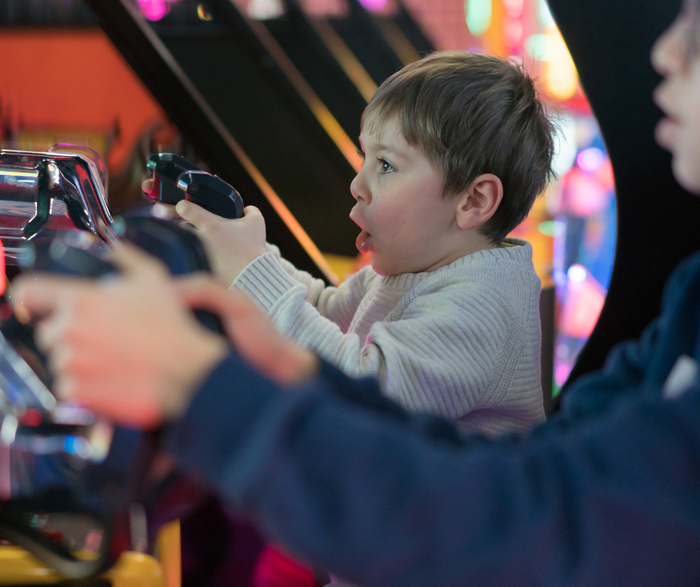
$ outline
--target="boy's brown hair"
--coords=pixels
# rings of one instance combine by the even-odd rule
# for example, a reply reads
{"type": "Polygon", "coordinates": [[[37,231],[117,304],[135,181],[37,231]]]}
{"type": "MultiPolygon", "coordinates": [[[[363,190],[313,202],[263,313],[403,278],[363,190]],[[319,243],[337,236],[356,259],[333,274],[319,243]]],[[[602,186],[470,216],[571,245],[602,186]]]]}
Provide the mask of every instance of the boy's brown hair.
{"type": "Polygon", "coordinates": [[[419,147],[431,163],[441,170],[444,182],[443,197],[449,197],[461,193],[478,175],[491,172],[502,181],[504,192],[502,202],[495,213],[479,230],[497,244],[526,217],[536,198],[545,188],[551,176],[554,150],[554,128],[532,80],[521,65],[492,56],[460,51],[434,53],[405,67],[385,81],[376,92],[363,113],[361,125],[380,129],[387,120],[396,115],[407,142],[419,147]]]}

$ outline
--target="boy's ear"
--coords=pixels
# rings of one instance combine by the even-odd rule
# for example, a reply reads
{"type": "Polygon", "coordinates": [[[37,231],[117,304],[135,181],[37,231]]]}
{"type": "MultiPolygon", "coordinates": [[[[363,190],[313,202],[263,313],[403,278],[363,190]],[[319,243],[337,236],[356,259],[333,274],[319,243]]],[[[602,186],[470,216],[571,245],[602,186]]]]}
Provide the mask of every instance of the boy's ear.
{"type": "Polygon", "coordinates": [[[483,225],[493,216],[501,202],[503,195],[503,188],[501,180],[495,174],[483,174],[475,178],[463,192],[458,196],[457,203],[456,218],[458,226],[464,230],[471,230],[483,225]]]}

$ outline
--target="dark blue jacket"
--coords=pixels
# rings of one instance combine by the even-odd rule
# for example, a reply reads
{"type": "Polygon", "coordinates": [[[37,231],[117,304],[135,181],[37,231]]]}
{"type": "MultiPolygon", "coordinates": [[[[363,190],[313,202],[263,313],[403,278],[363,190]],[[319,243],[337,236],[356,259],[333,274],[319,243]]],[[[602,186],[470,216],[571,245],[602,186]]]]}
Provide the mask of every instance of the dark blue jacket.
{"type": "Polygon", "coordinates": [[[508,435],[494,441],[459,434],[449,423],[433,417],[409,414],[381,396],[372,380],[351,380],[325,363],[320,376],[297,390],[282,390],[247,367],[233,354],[221,363],[198,392],[184,419],[171,427],[168,444],[183,470],[206,481],[236,510],[252,517],[267,536],[284,544],[305,559],[368,587],[552,585],[700,585],[700,388],[696,384],[675,400],[663,399],[661,388],[680,354],[699,359],[700,255],[694,256],[677,269],[667,287],[662,313],[637,342],[626,343],[613,350],[603,371],[583,378],[568,390],[560,414],[522,438],[508,435]]]}

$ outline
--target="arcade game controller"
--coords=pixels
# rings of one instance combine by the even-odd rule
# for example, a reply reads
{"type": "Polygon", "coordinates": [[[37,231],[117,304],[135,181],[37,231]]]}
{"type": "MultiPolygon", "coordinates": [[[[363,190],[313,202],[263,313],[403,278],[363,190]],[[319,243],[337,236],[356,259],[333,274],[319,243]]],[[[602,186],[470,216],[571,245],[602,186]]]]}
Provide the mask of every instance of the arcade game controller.
{"type": "MultiPolygon", "coordinates": [[[[198,494],[181,490],[176,473],[155,477],[149,472],[157,454],[158,432],[146,433],[117,426],[98,418],[83,406],[58,400],[51,391],[51,374],[44,357],[34,344],[31,320],[16,314],[4,298],[0,303],[0,461],[0,536],[29,551],[64,577],[74,579],[93,577],[111,567],[120,555],[133,545],[135,534],[143,536],[156,528],[135,529],[133,504],[145,504],[145,514],[158,508],[164,495],[178,514],[184,510],[183,500],[197,501],[198,494]]],[[[174,275],[210,270],[203,246],[194,232],[176,218],[165,218],[161,206],[145,206],[116,219],[110,216],[98,157],[76,149],[57,148],[42,152],[0,151],[0,238],[6,248],[6,261],[24,271],[53,272],[105,280],[119,271],[109,260],[109,249],[127,241],[159,258],[174,275]]],[[[216,213],[233,217],[242,216],[243,202],[231,186],[204,171],[189,168],[174,185],[184,198],[196,194],[195,200],[216,213]]],[[[204,325],[223,334],[218,318],[202,311],[196,314],[204,325]]],[[[160,507],[158,524],[169,521],[168,514],[160,507]]]]}

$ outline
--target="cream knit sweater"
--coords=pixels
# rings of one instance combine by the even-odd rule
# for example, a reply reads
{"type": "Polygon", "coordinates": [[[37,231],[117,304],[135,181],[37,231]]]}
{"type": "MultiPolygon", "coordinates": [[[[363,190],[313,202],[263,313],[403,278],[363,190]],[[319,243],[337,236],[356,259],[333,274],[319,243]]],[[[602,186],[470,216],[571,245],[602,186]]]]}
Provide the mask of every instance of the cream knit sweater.
{"type": "Polygon", "coordinates": [[[249,264],[232,285],[270,315],[278,330],[352,376],[377,376],[385,394],[410,410],[427,412],[455,420],[464,428],[492,435],[504,430],[523,430],[544,418],[540,378],[539,280],[533,268],[531,244],[508,238],[500,248],[475,252],[433,272],[382,277],[367,266],[335,289],[299,270],[280,257],[275,247],[249,264]]]}

